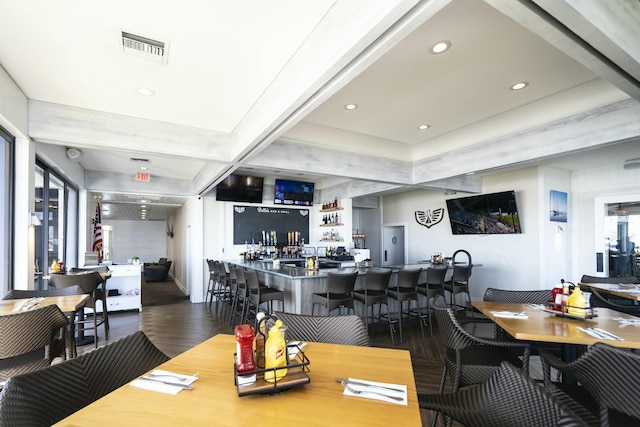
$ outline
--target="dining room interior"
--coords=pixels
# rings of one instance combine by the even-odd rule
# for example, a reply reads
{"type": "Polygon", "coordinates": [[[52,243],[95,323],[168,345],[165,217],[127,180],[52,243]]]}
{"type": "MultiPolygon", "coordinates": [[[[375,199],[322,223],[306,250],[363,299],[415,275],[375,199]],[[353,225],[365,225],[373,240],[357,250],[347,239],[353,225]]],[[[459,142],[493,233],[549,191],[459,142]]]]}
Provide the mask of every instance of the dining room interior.
{"type": "MultiPolygon", "coordinates": [[[[3,165],[0,225],[0,283],[7,316],[32,315],[63,289],[51,275],[84,274],[95,268],[109,271],[95,289],[82,291],[92,303],[61,307],[68,322],[55,336],[77,335],[78,319],[89,323],[88,344],[69,339],[55,365],[84,356],[141,330],[176,366],[214,343],[215,336],[233,335],[238,324],[255,324],[264,289],[278,295],[274,309],[301,316],[355,314],[361,318],[374,350],[409,352],[413,378],[406,376],[408,423],[432,424],[438,394],[460,399],[489,388],[489,382],[510,374],[545,403],[570,402],[552,416],[590,425],[598,418],[615,424],[640,420],[638,413],[604,400],[595,388],[588,389],[591,401],[573,396],[574,365],[621,350],[636,356],[640,271],[640,7],[635,1],[561,0],[319,0],[310,5],[282,0],[236,4],[196,2],[192,5],[116,1],[102,8],[77,0],[56,3],[34,0],[3,5],[0,29],[0,159],[3,165]],[[330,303],[329,275],[355,270],[358,277],[339,311],[330,303]],[[490,366],[467,368],[450,356],[479,354],[482,342],[501,348],[490,366]],[[368,293],[366,271],[388,272],[387,287],[368,293]],[[232,274],[236,267],[259,281],[251,299],[232,274]],[[518,349],[516,374],[501,366],[504,348],[518,349]],[[417,282],[398,287],[398,277],[420,268],[417,282]],[[583,295],[579,307],[562,303],[565,283],[568,294],[583,295]],[[442,279],[429,279],[428,268],[445,269],[442,279]],[[211,270],[209,260],[223,264],[225,278],[211,270]],[[445,339],[465,341],[466,349],[449,347],[445,339]],[[446,328],[436,319],[450,312],[452,321],[446,328]],[[9,300],[12,291],[30,292],[9,300]],[[615,349],[600,354],[600,343],[615,349]]],[[[318,373],[316,383],[340,394],[344,386],[318,373]]],[[[316,390],[312,372],[310,385],[283,393],[284,397],[316,390]]],[[[105,402],[128,399],[119,391],[105,402]]],[[[458,415],[441,406],[441,417],[458,415]]],[[[193,388],[208,383],[204,372],[193,388]]],[[[625,384],[625,392],[638,394],[633,384],[625,384]]],[[[37,350],[38,363],[51,362],[37,350]]],[[[233,353],[228,367],[233,384],[233,353]]],[[[381,381],[393,383],[391,370],[381,381]]]]}

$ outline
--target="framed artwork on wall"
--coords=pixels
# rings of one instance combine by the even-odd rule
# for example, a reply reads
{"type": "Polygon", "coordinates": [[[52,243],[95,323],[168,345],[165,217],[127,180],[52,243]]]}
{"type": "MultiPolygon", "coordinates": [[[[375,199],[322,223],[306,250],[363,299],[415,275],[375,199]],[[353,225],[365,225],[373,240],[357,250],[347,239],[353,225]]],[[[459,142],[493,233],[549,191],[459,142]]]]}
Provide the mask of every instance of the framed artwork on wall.
{"type": "Polygon", "coordinates": [[[550,221],[559,222],[567,222],[567,215],[568,211],[567,204],[567,194],[568,193],[554,190],[550,190],[550,221]]]}

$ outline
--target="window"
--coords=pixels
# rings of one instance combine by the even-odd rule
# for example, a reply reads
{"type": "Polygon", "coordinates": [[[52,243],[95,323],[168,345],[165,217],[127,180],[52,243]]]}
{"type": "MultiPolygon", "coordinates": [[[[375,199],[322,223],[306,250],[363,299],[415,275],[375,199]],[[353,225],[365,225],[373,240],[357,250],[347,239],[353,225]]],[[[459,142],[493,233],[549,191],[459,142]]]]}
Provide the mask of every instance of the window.
{"type": "MultiPolygon", "coordinates": [[[[77,221],[78,191],[50,170],[44,163],[37,161],[35,169],[35,210],[42,222],[42,227],[36,227],[35,234],[35,263],[44,274],[48,274],[53,261],[62,261],[64,266],[75,266],[77,259],[77,221]]],[[[36,284],[36,289],[42,289],[45,285],[41,281],[36,284]]]]}
{"type": "Polygon", "coordinates": [[[0,175],[0,184],[3,196],[0,200],[0,241],[2,242],[0,246],[0,284],[3,295],[8,289],[12,278],[13,256],[13,210],[10,208],[14,205],[13,200],[13,163],[13,157],[14,139],[10,134],[0,127],[0,163],[3,171],[0,175]]]}

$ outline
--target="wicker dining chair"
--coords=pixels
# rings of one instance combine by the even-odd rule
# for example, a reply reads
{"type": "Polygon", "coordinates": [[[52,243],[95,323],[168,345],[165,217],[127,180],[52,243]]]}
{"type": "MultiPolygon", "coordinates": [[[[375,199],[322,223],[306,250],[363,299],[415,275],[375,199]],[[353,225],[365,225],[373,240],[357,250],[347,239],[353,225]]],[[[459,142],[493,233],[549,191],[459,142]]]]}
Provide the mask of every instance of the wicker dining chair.
{"type": "Polygon", "coordinates": [[[54,358],[60,356],[64,357],[69,338],[65,332],[68,323],[68,319],[55,304],[42,307],[23,311],[0,317],[0,381],[4,381],[11,376],[37,370],[49,366],[54,358]]]}
{"type": "MultiPolygon", "coordinates": [[[[4,427],[49,426],[57,422],[170,359],[154,345],[143,332],[139,331],[124,338],[81,356],[34,372],[13,376],[7,380],[0,394],[0,425],[4,427]]],[[[95,420],[95,424],[108,424],[108,420],[95,420]]]]}
{"type": "Polygon", "coordinates": [[[287,339],[292,340],[362,346],[370,346],[370,339],[366,328],[361,318],[357,315],[327,316],[315,316],[303,315],[281,312],[275,312],[274,316],[282,321],[287,328],[287,339]]]}
{"type": "Polygon", "coordinates": [[[452,418],[466,426],[483,427],[544,426],[584,427],[597,425],[597,419],[566,395],[559,391],[553,393],[545,389],[521,371],[507,362],[503,362],[490,377],[481,383],[452,393],[442,394],[418,394],[419,408],[433,410],[452,418]]]}
{"type": "Polygon", "coordinates": [[[598,408],[601,426],[618,425],[640,425],[640,355],[630,350],[614,347],[606,343],[598,342],[591,346],[574,361],[566,362],[547,352],[541,352],[545,386],[551,390],[558,388],[582,402],[586,408],[598,408]],[[551,381],[551,368],[557,369],[564,376],[571,376],[577,380],[578,384],[568,384],[551,381]],[[610,422],[612,418],[616,422],[610,422]],[[595,400],[596,406],[592,405],[595,400]]]}

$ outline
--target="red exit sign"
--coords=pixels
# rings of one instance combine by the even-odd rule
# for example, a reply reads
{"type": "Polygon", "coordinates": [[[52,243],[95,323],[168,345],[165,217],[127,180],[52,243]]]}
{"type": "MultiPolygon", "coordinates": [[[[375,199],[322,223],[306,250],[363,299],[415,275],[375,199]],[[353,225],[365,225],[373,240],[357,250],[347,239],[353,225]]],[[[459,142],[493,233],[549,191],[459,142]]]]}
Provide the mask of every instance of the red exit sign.
{"type": "Polygon", "coordinates": [[[136,175],[135,180],[141,182],[150,182],[150,175],[149,173],[139,172],[136,175]]]}

